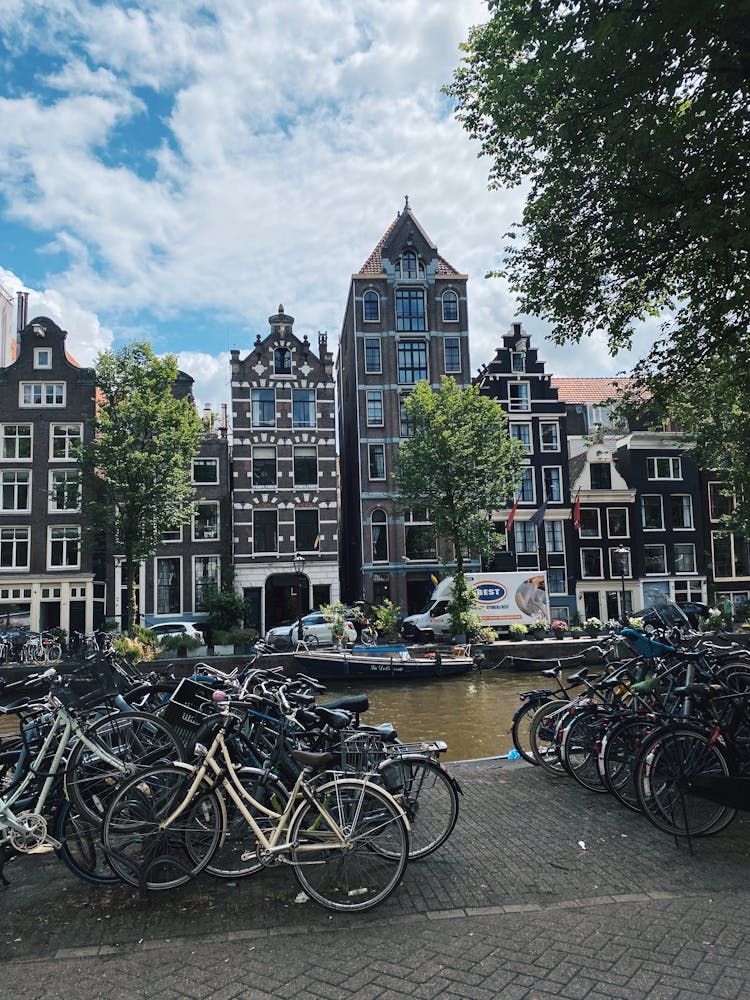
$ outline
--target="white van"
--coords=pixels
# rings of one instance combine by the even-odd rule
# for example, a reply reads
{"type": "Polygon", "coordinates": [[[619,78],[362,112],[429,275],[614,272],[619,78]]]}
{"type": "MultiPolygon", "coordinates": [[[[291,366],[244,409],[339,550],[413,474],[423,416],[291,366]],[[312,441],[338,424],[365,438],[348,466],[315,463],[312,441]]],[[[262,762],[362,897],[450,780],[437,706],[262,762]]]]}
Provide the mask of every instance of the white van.
{"type": "MultiPolygon", "coordinates": [[[[546,573],[512,572],[503,574],[491,573],[466,573],[467,584],[474,592],[475,610],[483,624],[500,631],[517,622],[527,624],[533,621],[550,620],[546,573]]],[[[438,638],[450,638],[452,634],[451,618],[448,608],[452,595],[453,577],[447,577],[437,584],[425,608],[418,614],[406,617],[403,622],[403,633],[405,638],[420,638],[428,642],[438,638]]]]}

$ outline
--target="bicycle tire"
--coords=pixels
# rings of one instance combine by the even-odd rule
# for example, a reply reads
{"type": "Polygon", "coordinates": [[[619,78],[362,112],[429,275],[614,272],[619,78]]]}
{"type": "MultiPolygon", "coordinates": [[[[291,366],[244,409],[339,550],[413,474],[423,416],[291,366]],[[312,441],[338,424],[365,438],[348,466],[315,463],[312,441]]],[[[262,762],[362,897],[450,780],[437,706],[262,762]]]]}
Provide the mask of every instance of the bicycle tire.
{"type": "Polygon", "coordinates": [[[124,765],[123,771],[90,749],[81,741],[76,743],[70,755],[64,776],[65,795],[90,819],[101,823],[113,794],[118,785],[138,771],[152,768],[156,765],[184,760],[184,750],[180,739],[174,729],[161,719],[150,713],[133,711],[111,714],[98,719],[84,730],[86,737],[95,744],[99,744],[104,752],[114,757],[124,765]]]}
{"type": "Polygon", "coordinates": [[[398,886],[408,861],[409,837],[404,814],[392,796],[369,781],[344,778],[329,782],[316,789],[315,795],[344,833],[344,843],[331,831],[314,802],[305,801],[295,815],[290,826],[289,839],[295,846],[290,857],[299,883],[306,894],[328,909],[336,911],[357,912],[368,910],[384,901],[398,886]],[[327,849],[305,851],[303,847],[326,845],[327,849]]]}
{"type": "Polygon", "coordinates": [[[443,845],[455,828],[459,811],[459,798],[455,783],[439,763],[426,757],[415,757],[409,756],[385,761],[378,769],[378,775],[390,795],[394,796],[403,809],[409,822],[409,861],[426,857],[443,845]]]}
{"type": "Polygon", "coordinates": [[[728,776],[732,771],[721,748],[711,740],[711,735],[694,728],[658,729],[644,744],[636,763],[636,789],[639,805],[646,816],[658,829],[676,836],[702,836],[721,832],[736,815],[736,810],[689,793],[685,787],[691,776],[713,774],[728,776]]]}
{"type": "Polygon", "coordinates": [[[530,724],[534,714],[545,702],[536,702],[528,701],[518,709],[513,719],[510,732],[513,744],[516,750],[523,759],[534,766],[539,766],[538,762],[532,753],[529,735],[530,724]]]}
{"type": "Polygon", "coordinates": [[[57,814],[54,835],[61,845],[56,851],[59,858],[74,875],[86,883],[96,885],[118,885],[121,881],[108,863],[101,839],[101,824],[92,821],[69,801],[64,799],[57,814]]]}
{"type": "Polygon", "coordinates": [[[186,797],[194,779],[194,769],[164,766],[138,774],[119,788],[110,805],[104,820],[102,832],[105,855],[114,872],[125,882],[138,888],[156,891],[170,889],[185,884],[206,867],[220,842],[225,822],[224,804],[214,789],[206,783],[196,791],[183,812],[165,829],[161,825],[186,797]]]}
{"type": "Polygon", "coordinates": [[[558,714],[570,710],[571,702],[559,699],[550,701],[536,710],[529,726],[529,739],[533,756],[536,762],[548,773],[556,777],[561,777],[567,773],[561,759],[559,745],[556,738],[558,714]]]}
{"type": "Polygon", "coordinates": [[[595,709],[587,709],[575,714],[564,730],[561,746],[561,756],[568,773],[586,789],[598,793],[607,793],[607,788],[599,774],[598,761],[598,744],[601,736],[602,724],[602,714],[595,709]]]}
{"type": "Polygon", "coordinates": [[[62,648],[60,644],[56,643],[53,643],[46,647],[46,660],[50,663],[58,663],[62,658],[62,648]]]}
{"type": "Polygon", "coordinates": [[[605,734],[599,756],[599,766],[600,774],[608,790],[626,807],[636,812],[640,812],[636,788],[635,773],[636,761],[646,738],[653,732],[654,723],[642,717],[635,717],[621,721],[605,734]]]}
{"type": "Polygon", "coordinates": [[[44,664],[47,660],[47,654],[46,647],[41,643],[37,644],[34,644],[31,653],[31,660],[38,664],[44,664]]]}
{"type": "Polygon", "coordinates": [[[309,649],[314,649],[318,648],[320,643],[317,635],[311,634],[307,634],[304,638],[305,643],[309,649]]]}

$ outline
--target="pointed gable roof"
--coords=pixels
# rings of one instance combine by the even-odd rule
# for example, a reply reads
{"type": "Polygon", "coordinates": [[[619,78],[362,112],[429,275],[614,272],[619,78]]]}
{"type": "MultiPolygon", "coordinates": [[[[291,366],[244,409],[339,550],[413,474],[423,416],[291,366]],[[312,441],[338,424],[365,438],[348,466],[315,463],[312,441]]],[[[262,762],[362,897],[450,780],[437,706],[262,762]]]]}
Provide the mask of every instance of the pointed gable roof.
{"type": "Polygon", "coordinates": [[[462,276],[460,272],[455,268],[437,252],[437,248],[427,235],[408,204],[390,224],[365,262],[356,274],[363,275],[379,275],[383,273],[382,263],[384,254],[388,257],[388,251],[400,243],[405,231],[411,229],[416,232],[418,241],[424,244],[423,250],[431,251],[430,255],[437,260],[436,275],[443,275],[462,276]]]}

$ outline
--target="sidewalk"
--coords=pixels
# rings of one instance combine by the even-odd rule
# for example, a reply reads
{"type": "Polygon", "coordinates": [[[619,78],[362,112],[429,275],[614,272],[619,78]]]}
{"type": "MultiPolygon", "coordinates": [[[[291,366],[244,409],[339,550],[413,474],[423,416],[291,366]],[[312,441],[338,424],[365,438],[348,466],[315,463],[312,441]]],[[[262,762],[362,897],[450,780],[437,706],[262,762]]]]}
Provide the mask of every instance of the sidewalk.
{"type": "Polygon", "coordinates": [[[488,761],[450,765],[465,790],[455,834],[438,853],[408,866],[402,886],[379,908],[358,916],[331,914],[311,902],[295,903],[300,887],[286,866],[234,884],[203,877],[177,891],[141,897],[130,888],[96,889],[76,880],[52,855],[23,857],[5,869],[12,886],[0,895],[0,971],[5,995],[20,1000],[146,997],[227,1000],[234,998],[460,998],[527,1000],[556,997],[667,1000],[750,997],[750,817],[741,814],[723,834],[694,843],[694,855],[609,798],[588,793],[569,779],[556,780],[528,765],[488,761]]]}

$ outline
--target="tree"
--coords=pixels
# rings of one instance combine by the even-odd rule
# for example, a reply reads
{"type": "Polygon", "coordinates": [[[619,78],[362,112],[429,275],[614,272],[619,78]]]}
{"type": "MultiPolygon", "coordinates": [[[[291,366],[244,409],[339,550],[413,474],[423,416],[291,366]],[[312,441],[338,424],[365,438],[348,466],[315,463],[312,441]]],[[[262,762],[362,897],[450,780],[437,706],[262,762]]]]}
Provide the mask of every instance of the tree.
{"type": "Polygon", "coordinates": [[[506,415],[496,401],[481,395],[477,386],[461,389],[452,377],[444,376],[437,392],[426,382],[418,382],[405,404],[414,429],[413,436],[402,442],[396,458],[397,504],[405,509],[427,508],[438,535],[452,543],[456,567],[453,590],[452,613],[463,614],[473,604],[464,577],[464,554],[469,551],[476,556],[489,556],[496,550],[498,539],[491,518],[491,512],[509,506],[520,483],[523,448],[509,437],[506,415]]]}
{"type": "Polygon", "coordinates": [[[93,441],[82,448],[80,456],[83,475],[83,506],[94,526],[104,531],[122,557],[127,599],[127,622],[131,630],[136,625],[136,576],[139,562],[154,555],[163,534],[190,519],[195,493],[190,481],[191,462],[199,447],[203,426],[191,398],[176,399],[171,390],[178,373],[175,356],[156,357],[146,342],[134,342],[117,351],[111,350],[99,355],[95,366],[98,402],[93,441]]]}
{"type": "Polygon", "coordinates": [[[710,377],[717,356],[747,350],[750,306],[748,171],[750,142],[747,114],[750,85],[750,21],[748,0],[581,0],[490,0],[491,20],[471,30],[463,60],[446,92],[457,100],[457,116],[491,160],[490,187],[528,183],[528,196],[522,216],[522,240],[510,243],[502,272],[519,294],[521,311],[540,315],[552,324],[552,339],[575,342],[599,329],[607,332],[612,350],[629,344],[635,324],[651,314],[666,318],[665,336],[638,375],[655,375],[676,394],[688,367],[710,377]]]}

